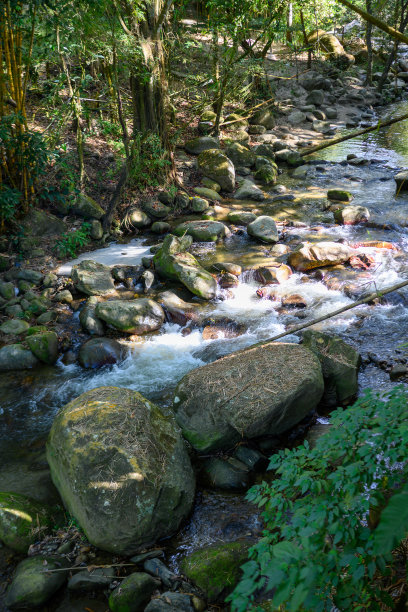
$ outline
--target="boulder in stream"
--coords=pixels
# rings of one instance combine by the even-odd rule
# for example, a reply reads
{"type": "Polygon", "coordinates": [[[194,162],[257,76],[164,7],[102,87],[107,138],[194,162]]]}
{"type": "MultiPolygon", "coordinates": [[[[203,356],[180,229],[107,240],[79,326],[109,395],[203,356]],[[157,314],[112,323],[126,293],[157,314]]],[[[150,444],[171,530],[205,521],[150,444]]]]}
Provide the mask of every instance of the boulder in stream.
{"type": "Polygon", "coordinates": [[[229,228],[220,221],[204,220],[197,220],[193,221],[188,221],[181,224],[173,231],[177,236],[182,236],[186,234],[192,236],[194,241],[201,242],[216,242],[216,241],[224,238],[230,234],[229,228]]]}
{"type": "Polygon", "coordinates": [[[117,341],[111,338],[98,337],[90,339],[81,346],[79,353],[79,362],[81,366],[87,369],[92,369],[99,368],[105,365],[112,365],[122,360],[126,353],[123,346],[117,341]]]}
{"type": "Polygon", "coordinates": [[[82,329],[91,335],[99,336],[103,336],[105,332],[105,327],[103,322],[99,319],[97,317],[95,313],[96,305],[98,304],[97,297],[91,296],[87,301],[85,305],[81,310],[79,316],[80,322],[82,329]]]}
{"type": "Polygon", "coordinates": [[[20,344],[12,344],[1,347],[0,351],[0,372],[18,370],[30,369],[39,364],[39,361],[31,351],[25,348],[20,344]]]}
{"type": "Polygon", "coordinates": [[[73,265],[71,273],[71,277],[77,290],[78,290],[87,295],[104,296],[114,295],[116,292],[112,276],[110,267],[92,260],[83,260],[79,264],[73,265]]]}
{"type": "Polygon", "coordinates": [[[178,385],[174,397],[174,407],[177,421],[181,427],[184,436],[198,452],[208,452],[231,448],[243,438],[253,438],[268,434],[277,435],[289,429],[300,421],[311,411],[315,409],[323,394],[323,378],[320,363],[316,356],[306,348],[295,344],[274,343],[257,346],[229,355],[186,374],[178,385]]]}
{"type": "Polygon", "coordinates": [[[289,254],[288,259],[289,265],[297,271],[304,272],[316,268],[327,266],[332,266],[344,263],[348,261],[355,251],[346,245],[341,243],[327,241],[313,244],[306,242],[301,244],[298,249],[289,254]]]}
{"type": "Polygon", "coordinates": [[[53,331],[46,331],[41,333],[37,333],[27,336],[26,341],[32,353],[42,362],[49,365],[52,365],[56,363],[58,356],[58,335],[53,331]]]}
{"type": "Polygon", "coordinates": [[[83,394],[65,406],[54,419],[47,445],[47,456],[53,480],[67,509],[78,521],[90,542],[101,549],[122,555],[130,555],[174,533],[189,513],[193,504],[195,483],[192,467],[182,438],[171,411],[160,408],[133,390],[114,387],[99,387],[83,394]]]}
{"type": "Polygon", "coordinates": [[[249,235],[263,242],[270,243],[276,243],[279,238],[278,233],[275,222],[272,217],[263,215],[258,217],[247,226],[247,231],[249,235]]]}
{"type": "Polygon", "coordinates": [[[198,157],[198,168],[204,176],[209,178],[217,182],[221,186],[222,190],[229,192],[233,192],[235,185],[235,170],[234,165],[230,159],[223,153],[217,149],[214,148],[200,153],[198,157]]]}
{"type": "Polygon", "coordinates": [[[402,191],[408,191],[408,170],[402,170],[394,176],[394,179],[396,183],[396,189],[397,193],[401,192],[402,191]]]}
{"type": "Polygon", "coordinates": [[[95,310],[96,316],[104,321],[108,324],[120,331],[132,334],[142,334],[157,330],[161,327],[164,321],[164,312],[160,305],[156,302],[147,298],[141,298],[130,300],[110,300],[98,303],[95,310]]]}
{"type": "Polygon", "coordinates": [[[366,207],[360,206],[350,206],[352,205],[340,208],[334,211],[334,217],[336,222],[343,225],[356,225],[360,223],[364,223],[368,221],[370,217],[369,211],[366,207]]]}

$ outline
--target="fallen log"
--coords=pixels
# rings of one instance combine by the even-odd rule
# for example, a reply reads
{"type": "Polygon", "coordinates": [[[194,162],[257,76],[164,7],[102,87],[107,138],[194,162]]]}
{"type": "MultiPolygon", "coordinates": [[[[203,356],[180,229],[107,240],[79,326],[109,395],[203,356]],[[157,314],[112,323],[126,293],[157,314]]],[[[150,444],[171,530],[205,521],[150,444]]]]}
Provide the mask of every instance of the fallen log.
{"type": "Polygon", "coordinates": [[[380,120],[376,125],[371,127],[358,130],[350,134],[343,136],[339,136],[309,148],[299,154],[303,157],[311,154],[334,145],[357,137],[377,130],[384,127],[387,127],[401,121],[408,119],[408,113],[403,115],[383,122],[380,120]]]}

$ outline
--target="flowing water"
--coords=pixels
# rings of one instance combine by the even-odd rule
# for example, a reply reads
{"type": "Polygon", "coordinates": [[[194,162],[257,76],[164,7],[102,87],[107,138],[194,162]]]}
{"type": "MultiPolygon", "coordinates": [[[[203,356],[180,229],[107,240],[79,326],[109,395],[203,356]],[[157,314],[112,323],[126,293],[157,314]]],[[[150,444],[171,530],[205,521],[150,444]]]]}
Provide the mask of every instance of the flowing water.
{"type": "MultiPolygon", "coordinates": [[[[140,342],[127,342],[130,354],[122,364],[93,371],[85,371],[76,365],[47,367],[32,373],[9,373],[0,375],[0,458],[3,467],[0,488],[12,472],[22,481],[28,462],[32,469],[44,469],[43,444],[55,415],[61,406],[84,391],[103,385],[115,385],[134,389],[160,404],[170,404],[174,387],[185,373],[230,352],[278,334],[289,326],[330,313],[356,298],[342,290],[343,277],[328,286],[313,276],[307,280],[302,274],[295,274],[278,288],[279,294],[277,301],[259,299],[255,293],[259,285],[250,273],[244,273],[237,288],[222,292],[214,303],[203,306],[202,315],[213,319],[228,318],[243,326],[246,332],[235,338],[203,339],[202,329],[194,329],[186,335],[178,324],[166,323],[159,332],[146,337],[140,342]],[[279,295],[302,294],[308,306],[300,312],[281,311],[279,295]]],[[[282,227],[284,243],[292,245],[302,240],[314,241],[343,239],[354,245],[369,240],[392,242],[396,250],[369,248],[363,250],[376,259],[375,269],[349,273],[353,292],[381,289],[408,278],[408,195],[395,196],[394,175],[397,169],[408,165],[408,120],[388,129],[346,142],[321,152],[309,168],[307,180],[301,182],[282,175],[282,182],[297,198],[293,201],[270,201],[255,205],[257,209],[280,219],[304,222],[282,227]],[[326,223],[322,215],[322,206],[328,187],[348,189],[355,195],[353,203],[366,206],[371,212],[370,222],[367,226],[345,227],[326,223]],[[375,162],[367,166],[339,165],[350,152],[375,162]]],[[[375,354],[380,359],[386,359],[399,350],[403,359],[408,323],[408,293],[403,290],[380,305],[359,307],[318,326],[338,334],[358,348],[364,356],[375,354]]],[[[180,552],[191,550],[214,541],[234,539],[239,534],[254,534],[260,525],[253,509],[240,496],[202,491],[198,494],[193,515],[175,543],[174,564],[180,552]]],[[[204,244],[194,245],[194,251],[205,267],[216,261],[235,262],[247,267],[271,258],[269,246],[256,244],[243,232],[230,236],[222,245],[204,244]]],[[[139,263],[149,248],[140,238],[127,245],[115,245],[86,256],[104,263],[139,263]]],[[[360,376],[360,386],[383,390],[391,384],[387,373],[367,360],[360,376]]],[[[407,108],[402,104],[392,109],[391,114],[402,114],[407,108]]],[[[78,315],[74,313],[71,326],[79,330],[78,315]]],[[[291,334],[285,341],[298,342],[300,338],[291,334]]],[[[70,271],[66,265],[60,273],[70,271]]],[[[252,201],[247,208],[256,208],[252,201]]]]}

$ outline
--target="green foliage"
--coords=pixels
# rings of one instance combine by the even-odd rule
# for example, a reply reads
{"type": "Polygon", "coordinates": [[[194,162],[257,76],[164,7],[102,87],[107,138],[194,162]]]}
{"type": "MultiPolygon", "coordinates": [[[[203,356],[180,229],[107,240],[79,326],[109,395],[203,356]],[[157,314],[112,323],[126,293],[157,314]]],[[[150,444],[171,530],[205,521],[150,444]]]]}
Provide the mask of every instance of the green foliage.
{"type": "Polygon", "coordinates": [[[2,227],[6,224],[10,222],[15,216],[17,212],[19,203],[20,202],[21,194],[18,190],[11,188],[6,185],[2,185],[0,189],[0,226],[2,227]]]}
{"type": "Polygon", "coordinates": [[[79,248],[81,248],[88,243],[91,228],[91,224],[88,222],[84,222],[81,227],[81,228],[73,232],[63,234],[59,240],[56,243],[54,248],[58,253],[60,257],[70,256],[71,257],[75,257],[79,248]]]}
{"type": "Polygon", "coordinates": [[[332,428],[317,441],[315,449],[310,449],[307,442],[293,450],[287,449],[271,457],[269,469],[273,471],[274,480],[251,488],[247,498],[262,509],[266,529],[261,540],[250,550],[250,559],[243,567],[243,578],[230,598],[234,612],[260,609],[255,604],[255,594],[261,595],[258,600],[270,600],[272,609],[298,610],[318,612],[338,608],[342,610],[381,610],[383,604],[390,604],[390,598],[373,579],[378,572],[386,574],[392,551],[408,530],[408,489],[407,484],[408,424],[407,394],[400,386],[383,397],[368,391],[354,406],[346,410],[338,409],[332,415],[332,428]]]}
{"type": "Polygon", "coordinates": [[[135,133],[134,143],[132,149],[132,156],[129,173],[129,180],[130,184],[141,189],[148,187],[155,187],[161,185],[165,179],[166,171],[170,163],[162,146],[158,134],[150,133],[145,134],[135,133]]]}

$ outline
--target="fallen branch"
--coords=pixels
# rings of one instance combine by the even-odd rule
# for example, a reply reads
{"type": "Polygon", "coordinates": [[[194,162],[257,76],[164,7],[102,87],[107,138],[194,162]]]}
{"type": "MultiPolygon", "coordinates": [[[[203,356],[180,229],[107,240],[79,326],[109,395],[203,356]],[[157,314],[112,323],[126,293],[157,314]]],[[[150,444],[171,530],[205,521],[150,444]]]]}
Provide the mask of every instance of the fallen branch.
{"type": "Polygon", "coordinates": [[[368,295],[353,303],[343,307],[333,312],[315,319],[310,322],[291,327],[285,332],[271,338],[265,342],[258,343],[256,346],[262,346],[271,343],[288,335],[295,333],[336,316],[354,308],[372,301],[377,298],[402,288],[408,285],[408,279],[394,286],[379,290],[368,295]]]}
{"type": "Polygon", "coordinates": [[[301,157],[306,156],[326,148],[334,145],[357,137],[374,131],[384,127],[387,127],[401,121],[408,119],[408,113],[401,116],[389,120],[384,122],[378,121],[378,123],[374,126],[356,131],[350,134],[344,136],[340,136],[324,142],[318,145],[311,147],[300,153],[301,157]]]}
{"type": "Polygon", "coordinates": [[[398,40],[408,45],[408,37],[403,34],[399,31],[388,25],[384,22],[365,11],[353,4],[348,0],[337,0],[339,3],[360,15],[364,20],[370,23],[391,36],[394,40],[398,40]]]}

